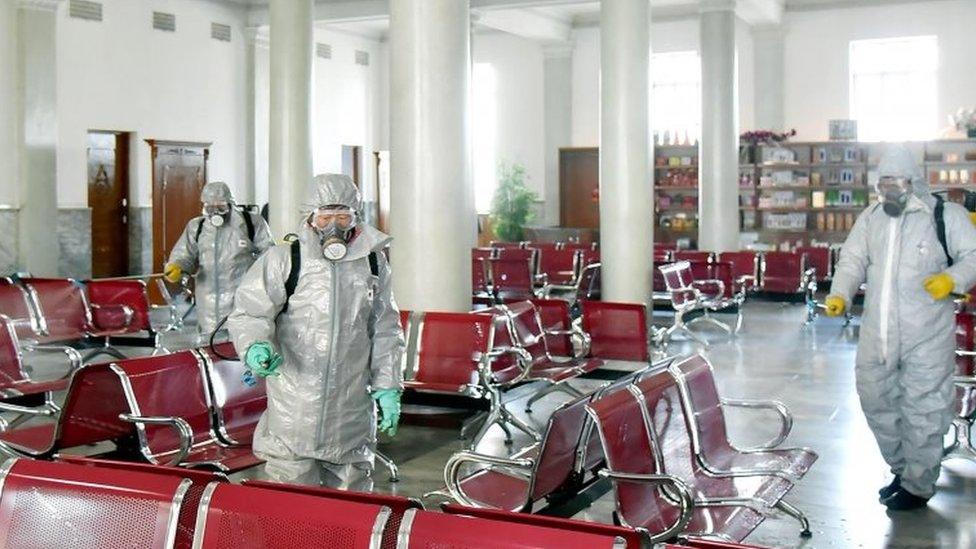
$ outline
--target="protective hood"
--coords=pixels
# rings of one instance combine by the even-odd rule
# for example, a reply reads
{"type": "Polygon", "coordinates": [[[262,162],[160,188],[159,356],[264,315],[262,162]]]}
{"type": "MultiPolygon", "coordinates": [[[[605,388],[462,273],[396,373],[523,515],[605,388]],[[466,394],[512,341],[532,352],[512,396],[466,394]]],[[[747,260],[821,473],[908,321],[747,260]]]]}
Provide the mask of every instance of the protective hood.
{"type": "Polygon", "coordinates": [[[312,183],[307,189],[301,205],[301,212],[303,220],[310,213],[321,206],[334,205],[342,205],[356,211],[358,216],[362,210],[362,200],[358,189],[350,177],[342,174],[321,174],[314,177],[312,183]]]}
{"type": "Polygon", "coordinates": [[[928,200],[930,193],[928,182],[923,173],[921,167],[910,150],[903,144],[897,144],[889,147],[882,156],[878,166],[879,179],[883,177],[907,178],[912,183],[913,193],[924,201],[928,200]]]}
{"type": "Polygon", "coordinates": [[[234,204],[235,202],[230,189],[226,183],[219,181],[214,181],[206,184],[201,191],[201,202],[208,204],[223,202],[230,204],[234,204]]]}

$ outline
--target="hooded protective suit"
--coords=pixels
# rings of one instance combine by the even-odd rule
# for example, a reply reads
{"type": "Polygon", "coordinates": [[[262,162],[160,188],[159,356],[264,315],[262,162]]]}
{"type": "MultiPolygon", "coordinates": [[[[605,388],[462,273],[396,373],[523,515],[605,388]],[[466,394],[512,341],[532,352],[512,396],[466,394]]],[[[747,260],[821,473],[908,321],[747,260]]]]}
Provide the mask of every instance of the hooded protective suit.
{"type": "Polygon", "coordinates": [[[954,308],[951,299],[934,300],[923,287],[925,277],[944,272],[952,276],[956,292],[965,292],[976,283],[976,232],[963,207],[946,202],[944,212],[948,250],[955,263],[951,268],[937,236],[934,213],[935,199],[930,195],[927,183],[907,148],[895,148],[883,156],[878,175],[911,178],[913,193],[902,215],[889,217],[877,203],[862,211],[842,249],[830,292],[850,304],[861,283],[868,282],[856,360],[856,387],[866,419],[893,474],[901,475],[901,487],[920,498],[932,497],[941,464],[943,437],[952,419],[954,356],[954,308]]]}
{"type": "Polygon", "coordinates": [[[285,283],[291,268],[291,254],[289,245],[277,245],[259,259],[242,279],[227,326],[238,351],[242,353],[254,342],[268,341],[283,358],[277,376],[267,377],[268,407],[257,426],[253,446],[256,455],[266,460],[266,473],[273,480],[327,485],[340,488],[370,490],[376,435],[376,416],[370,390],[402,389],[401,358],[405,344],[391,287],[391,270],[382,250],[388,246],[392,238],[367,225],[359,225],[344,257],[336,261],[325,259],[318,237],[306,221],[309,213],[320,206],[340,204],[360,212],[360,195],[349,177],[331,174],[316,176],[303,202],[303,215],[299,233],[301,268],[295,292],[289,299],[287,310],[279,315],[286,301],[285,283]],[[372,276],[368,255],[376,251],[378,276],[372,276]]]}
{"type": "MultiPolygon", "coordinates": [[[[201,334],[209,335],[223,317],[231,312],[234,294],[238,282],[259,255],[274,244],[268,224],[259,216],[243,212],[231,207],[227,218],[221,227],[214,226],[204,215],[195,217],[188,222],[182,235],[171,251],[168,263],[176,263],[184,272],[195,273],[195,288],[198,328],[201,334]],[[250,240],[243,215],[250,215],[254,228],[254,240],[250,240]]],[[[201,190],[201,201],[206,204],[222,202],[233,205],[234,199],[228,186],[222,182],[210,182],[201,190]]]]}

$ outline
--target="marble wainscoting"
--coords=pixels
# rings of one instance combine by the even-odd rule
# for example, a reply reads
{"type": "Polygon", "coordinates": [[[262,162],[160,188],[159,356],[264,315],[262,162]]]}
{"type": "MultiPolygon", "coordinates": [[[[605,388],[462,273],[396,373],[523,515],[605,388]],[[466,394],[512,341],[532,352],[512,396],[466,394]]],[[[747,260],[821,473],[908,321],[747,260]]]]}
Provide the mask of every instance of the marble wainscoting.
{"type": "Polygon", "coordinates": [[[144,274],[152,272],[152,207],[130,207],[129,212],[129,274],[144,274]]]}
{"type": "Polygon", "coordinates": [[[18,243],[18,210],[13,208],[0,208],[0,276],[10,274],[19,270],[18,243]]]}
{"type": "Polygon", "coordinates": [[[59,271],[61,276],[79,279],[91,278],[92,254],[91,227],[91,208],[84,208],[59,208],[58,213],[59,271]]]}

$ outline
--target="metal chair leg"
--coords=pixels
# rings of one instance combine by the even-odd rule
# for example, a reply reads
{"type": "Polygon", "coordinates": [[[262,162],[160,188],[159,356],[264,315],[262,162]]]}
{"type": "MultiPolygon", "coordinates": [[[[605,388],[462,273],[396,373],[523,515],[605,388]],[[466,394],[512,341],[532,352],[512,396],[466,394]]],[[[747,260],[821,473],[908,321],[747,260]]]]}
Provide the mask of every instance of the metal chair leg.
{"type": "Polygon", "coordinates": [[[973,446],[971,438],[971,424],[967,419],[961,418],[955,418],[952,423],[954,434],[954,440],[952,444],[943,450],[943,460],[952,459],[965,459],[971,461],[976,462],[976,448],[973,446]]]}
{"type": "Polygon", "coordinates": [[[800,533],[801,537],[811,537],[812,533],[809,527],[809,521],[803,512],[788,502],[782,499],[776,503],[775,508],[795,519],[800,523],[802,529],[800,533]]]}
{"type": "Polygon", "coordinates": [[[392,459],[380,452],[376,450],[375,455],[376,460],[383,464],[390,472],[389,482],[394,483],[399,482],[400,478],[398,468],[392,459]]]}

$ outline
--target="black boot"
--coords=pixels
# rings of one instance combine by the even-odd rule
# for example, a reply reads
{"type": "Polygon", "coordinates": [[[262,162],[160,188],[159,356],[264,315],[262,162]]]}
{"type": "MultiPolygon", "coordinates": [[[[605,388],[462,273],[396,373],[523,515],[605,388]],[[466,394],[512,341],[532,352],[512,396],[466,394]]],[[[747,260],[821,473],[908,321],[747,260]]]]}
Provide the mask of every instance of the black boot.
{"type": "Polygon", "coordinates": [[[895,494],[884,500],[884,504],[891,510],[896,511],[905,511],[918,509],[926,507],[928,499],[917,496],[904,489],[899,489],[895,494]]]}
{"type": "Polygon", "coordinates": [[[879,501],[884,502],[882,501],[894,495],[897,492],[901,485],[901,479],[900,475],[895,475],[895,476],[889,485],[886,486],[879,490],[879,501]]]}

